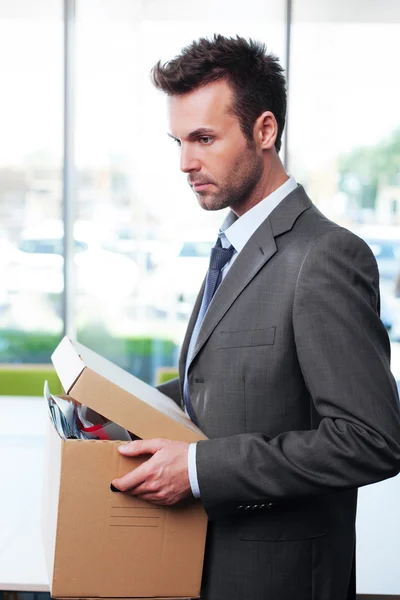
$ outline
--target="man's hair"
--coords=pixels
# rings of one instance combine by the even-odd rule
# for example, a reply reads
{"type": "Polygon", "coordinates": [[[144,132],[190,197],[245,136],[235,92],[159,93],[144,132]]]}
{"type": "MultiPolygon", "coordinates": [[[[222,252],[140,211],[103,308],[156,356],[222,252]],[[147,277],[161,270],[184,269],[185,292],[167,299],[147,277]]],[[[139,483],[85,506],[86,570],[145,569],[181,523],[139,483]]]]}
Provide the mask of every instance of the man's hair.
{"type": "Polygon", "coordinates": [[[274,148],[279,152],[281,145],[281,138],[285,123],[287,103],[285,78],[277,57],[267,52],[265,44],[253,40],[240,37],[228,38],[215,33],[212,39],[201,38],[183,49],[179,55],[164,64],[159,61],[153,68],[151,72],[153,82],[156,87],[171,96],[183,95],[215,81],[225,80],[233,90],[234,96],[233,111],[238,117],[241,129],[250,144],[253,144],[253,129],[256,119],[265,111],[270,111],[274,114],[278,127],[278,132],[274,148]]]}

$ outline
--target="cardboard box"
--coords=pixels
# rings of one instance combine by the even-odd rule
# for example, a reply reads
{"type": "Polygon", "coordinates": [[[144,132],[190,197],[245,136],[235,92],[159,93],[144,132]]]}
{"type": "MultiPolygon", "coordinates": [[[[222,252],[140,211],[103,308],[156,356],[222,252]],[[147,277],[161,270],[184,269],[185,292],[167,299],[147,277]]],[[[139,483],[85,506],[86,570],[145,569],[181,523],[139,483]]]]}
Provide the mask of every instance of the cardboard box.
{"type": "MultiPolygon", "coordinates": [[[[54,598],[190,598],[199,596],[203,562],[207,520],[203,507],[197,500],[184,507],[159,507],[125,494],[112,492],[110,486],[112,480],[132,470],[145,460],[123,457],[116,450],[122,442],[93,440],[61,440],[49,420],[46,478],[44,492],[43,535],[51,594],[54,598]]],[[[142,438],[162,437],[167,439],[193,442],[206,438],[172,400],[82,345],[64,338],[52,355],[52,361],[66,393],[142,438]]]]}

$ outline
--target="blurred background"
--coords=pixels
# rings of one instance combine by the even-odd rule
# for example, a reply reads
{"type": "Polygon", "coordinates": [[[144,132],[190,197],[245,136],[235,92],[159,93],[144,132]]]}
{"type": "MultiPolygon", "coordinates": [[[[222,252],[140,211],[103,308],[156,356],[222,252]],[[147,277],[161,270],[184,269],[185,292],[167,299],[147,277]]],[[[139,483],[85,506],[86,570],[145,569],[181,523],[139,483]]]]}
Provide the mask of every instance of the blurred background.
{"type": "Polygon", "coordinates": [[[209,252],[224,214],[203,212],[179,170],[178,151],[167,135],[166,98],[152,87],[148,73],[157,59],[168,60],[195,38],[214,34],[239,35],[265,41],[287,70],[289,97],[287,133],[282,155],[287,168],[326,215],[364,238],[376,256],[381,274],[382,318],[392,341],[392,371],[400,381],[400,82],[397,71],[400,48],[400,4],[395,0],[246,0],[203,0],[202,4],[189,0],[0,0],[0,364],[0,394],[32,394],[32,389],[22,389],[21,369],[17,386],[7,390],[5,373],[21,366],[48,365],[51,353],[65,332],[149,383],[175,367],[191,308],[207,267],[209,252]]]}
{"type": "MultiPolygon", "coordinates": [[[[59,386],[49,359],[62,336],[68,334],[152,385],[174,374],[189,315],[208,264],[208,256],[224,214],[202,212],[179,167],[179,151],[167,134],[166,98],[151,86],[149,71],[157,60],[168,60],[194,39],[216,33],[252,37],[266,43],[286,69],[289,94],[288,122],[281,160],[325,215],[363,236],[375,254],[381,275],[382,318],[391,338],[393,374],[400,383],[400,109],[400,2],[394,0],[120,0],[0,0],[0,480],[5,483],[0,495],[0,591],[0,600],[49,600],[48,587],[39,530],[46,416],[42,395],[45,377],[56,394],[59,386]]],[[[400,478],[360,490],[357,531],[357,589],[372,600],[371,594],[400,594],[399,572],[398,503],[400,478]]]]}

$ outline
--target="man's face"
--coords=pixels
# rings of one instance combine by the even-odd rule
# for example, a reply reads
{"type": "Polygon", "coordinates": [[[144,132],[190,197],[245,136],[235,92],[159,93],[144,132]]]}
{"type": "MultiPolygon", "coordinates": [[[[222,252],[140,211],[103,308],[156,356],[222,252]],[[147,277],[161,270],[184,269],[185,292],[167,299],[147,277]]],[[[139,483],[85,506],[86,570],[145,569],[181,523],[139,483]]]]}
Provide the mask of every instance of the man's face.
{"type": "Polygon", "coordinates": [[[251,194],[262,176],[263,164],[261,155],[257,153],[255,145],[251,147],[241,131],[238,118],[232,113],[233,95],[232,90],[225,81],[217,81],[183,95],[169,97],[169,118],[171,135],[181,147],[180,169],[188,175],[188,180],[202,208],[209,210],[218,210],[229,206],[235,209],[244,204],[251,194]]]}

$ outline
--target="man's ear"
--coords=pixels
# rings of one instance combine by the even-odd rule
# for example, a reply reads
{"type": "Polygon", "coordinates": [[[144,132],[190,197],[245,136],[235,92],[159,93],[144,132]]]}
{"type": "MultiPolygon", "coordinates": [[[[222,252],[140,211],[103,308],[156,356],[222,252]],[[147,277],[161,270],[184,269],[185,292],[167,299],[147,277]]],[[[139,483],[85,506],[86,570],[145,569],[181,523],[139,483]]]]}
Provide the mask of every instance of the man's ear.
{"type": "Polygon", "coordinates": [[[269,150],[274,148],[276,139],[278,134],[278,126],[274,114],[270,111],[266,111],[257,118],[254,127],[254,138],[259,149],[262,150],[269,150]]]}

